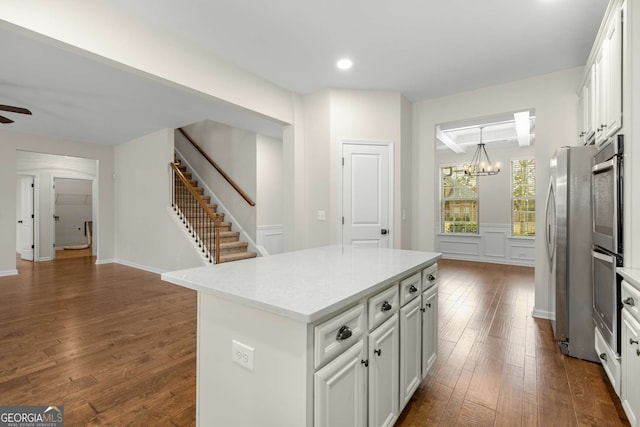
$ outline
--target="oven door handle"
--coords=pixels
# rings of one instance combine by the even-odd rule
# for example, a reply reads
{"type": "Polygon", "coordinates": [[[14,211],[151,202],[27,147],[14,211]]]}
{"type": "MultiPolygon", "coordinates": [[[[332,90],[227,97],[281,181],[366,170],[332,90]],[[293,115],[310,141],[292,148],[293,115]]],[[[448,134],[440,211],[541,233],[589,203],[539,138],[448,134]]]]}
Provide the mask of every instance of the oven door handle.
{"type": "Polygon", "coordinates": [[[614,157],[607,161],[596,164],[592,167],[592,172],[594,173],[598,173],[603,171],[604,170],[613,168],[616,164],[617,162],[617,158],[615,155],[614,157]]]}
{"type": "Polygon", "coordinates": [[[615,265],[615,259],[613,256],[596,251],[592,249],[591,253],[593,257],[603,261],[608,262],[615,265]]]}

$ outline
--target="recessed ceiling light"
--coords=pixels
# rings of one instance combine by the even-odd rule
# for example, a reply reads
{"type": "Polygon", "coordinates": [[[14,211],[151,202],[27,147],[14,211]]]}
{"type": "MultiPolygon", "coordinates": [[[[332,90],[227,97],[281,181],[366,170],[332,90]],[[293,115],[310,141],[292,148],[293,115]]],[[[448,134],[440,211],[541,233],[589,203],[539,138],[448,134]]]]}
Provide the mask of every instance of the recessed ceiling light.
{"type": "Polygon", "coordinates": [[[351,68],[353,64],[351,60],[347,58],[343,58],[338,61],[336,65],[339,69],[346,70],[350,69],[351,68]]]}

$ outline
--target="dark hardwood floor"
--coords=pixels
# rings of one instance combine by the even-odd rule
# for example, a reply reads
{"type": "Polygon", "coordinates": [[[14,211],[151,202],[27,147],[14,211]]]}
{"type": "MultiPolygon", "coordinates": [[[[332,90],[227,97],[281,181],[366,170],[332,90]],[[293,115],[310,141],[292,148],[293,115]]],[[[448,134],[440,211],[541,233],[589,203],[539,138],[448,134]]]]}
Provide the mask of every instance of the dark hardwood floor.
{"type": "MultiPolygon", "coordinates": [[[[38,263],[18,261],[19,275],[0,278],[0,405],[64,405],[66,426],[96,425],[187,426],[195,424],[196,292],[162,282],[158,275],[115,264],[95,265],[93,256],[38,263]]],[[[550,322],[532,318],[530,312],[533,305],[533,269],[527,268],[442,260],[440,264],[439,301],[439,356],[436,364],[400,417],[397,426],[502,425],[515,426],[628,425],[622,410],[599,365],[562,356],[554,341],[550,322]]]]}

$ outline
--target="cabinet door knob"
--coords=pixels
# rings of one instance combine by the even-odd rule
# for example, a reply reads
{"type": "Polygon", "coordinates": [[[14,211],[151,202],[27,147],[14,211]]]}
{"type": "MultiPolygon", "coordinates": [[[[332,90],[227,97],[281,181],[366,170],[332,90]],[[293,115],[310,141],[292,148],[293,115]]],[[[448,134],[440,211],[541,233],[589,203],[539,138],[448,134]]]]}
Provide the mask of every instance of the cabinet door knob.
{"type": "Polygon", "coordinates": [[[629,340],[630,345],[637,344],[639,343],[638,340],[635,340],[631,338],[629,340]]]}
{"type": "Polygon", "coordinates": [[[381,349],[376,350],[372,351],[377,355],[380,356],[381,354],[381,349]]]}
{"type": "Polygon", "coordinates": [[[605,361],[607,361],[607,354],[605,353],[601,353],[599,356],[599,358],[605,361]]]}
{"type": "Polygon", "coordinates": [[[428,279],[430,280],[428,281],[433,281],[435,280],[435,276],[433,274],[429,274],[428,279]]]}
{"type": "Polygon", "coordinates": [[[427,310],[424,308],[420,308],[420,311],[424,312],[427,310]]]}
{"type": "Polygon", "coordinates": [[[623,303],[628,305],[630,306],[634,306],[635,304],[634,299],[632,297],[628,297],[623,300],[623,303]]]}
{"type": "Polygon", "coordinates": [[[410,293],[414,293],[418,291],[418,290],[414,285],[410,285],[409,290],[410,293]]]}
{"type": "Polygon", "coordinates": [[[368,360],[361,360],[361,364],[362,364],[366,367],[368,367],[369,363],[368,360]]]}
{"type": "Polygon", "coordinates": [[[383,312],[388,311],[392,309],[392,305],[387,301],[384,301],[382,305],[381,306],[381,311],[383,312]]]}
{"type": "Polygon", "coordinates": [[[427,303],[424,305],[428,308],[431,308],[431,303],[427,303]]]}
{"type": "Polygon", "coordinates": [[[637,356],[640,356],[640,349],[636,349],[636,352],[637,356]]]}
{"type": "Polygon", "coordinates": [[[352,332],[350,328],[349,327],[345,325],[340,328],[337,333],[336,338],[338,340],[345,340],[351,337],[352,336],[352,332]]]}

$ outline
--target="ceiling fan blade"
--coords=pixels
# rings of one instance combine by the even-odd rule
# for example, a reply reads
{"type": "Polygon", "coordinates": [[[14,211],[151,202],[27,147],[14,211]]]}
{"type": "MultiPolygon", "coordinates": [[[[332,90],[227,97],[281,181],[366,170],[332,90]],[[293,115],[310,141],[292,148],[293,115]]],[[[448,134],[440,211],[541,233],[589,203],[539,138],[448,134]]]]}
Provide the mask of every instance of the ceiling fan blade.
{"type": "Polygon", "coordinates": [[[0,123],[6,124],[11,123],[15,122],[14,121],[10,119],[0,115],[0,123]]]}
{"type": "Polygon", "coordinates": [[[10,106],[4,105],[0,105],[0,110],[16,113],[32,115],[31,111],[25,108],[10,106]]]}

